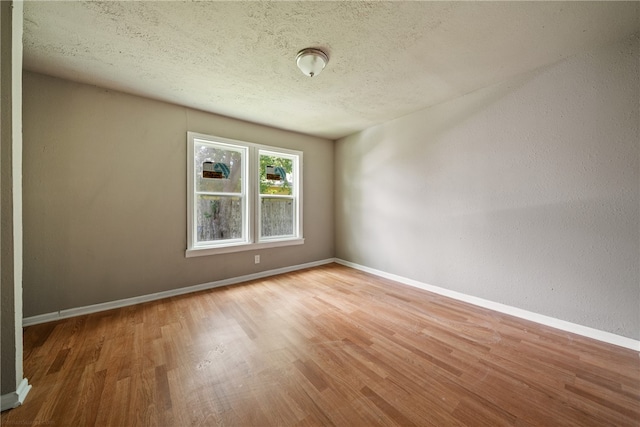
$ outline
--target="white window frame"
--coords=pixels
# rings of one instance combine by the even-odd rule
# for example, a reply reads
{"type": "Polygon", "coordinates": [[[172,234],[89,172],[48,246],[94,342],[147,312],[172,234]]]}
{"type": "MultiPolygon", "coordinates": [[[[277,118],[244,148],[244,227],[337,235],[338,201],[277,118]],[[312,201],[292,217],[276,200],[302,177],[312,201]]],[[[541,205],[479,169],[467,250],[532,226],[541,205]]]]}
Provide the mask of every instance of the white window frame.
{"type": "Polygon", "coordinates": [[[256,237],[259,242],[271,242],[290,239],[302,234],[301,221],[301,209],[299,209],[299,205],[301,190],[301,174],[299,174],[301,158],[301,153],[283,149],[277,149],[275,150],[270,147],[258,147],[255,158],[256,162],[255,170],[259,172],[260,162],[260,156],[263,155],[287,158],[293,161],[293,195],[282,195],[260,194],[259,180],[256,193],[257,197],[256,205],[258,210],[256,216],[256,237]],[[278,198],[291,200],[294,206],[293,225],[293,233],[289,236],[274,236],[262,237],[262,198],[278,198]]]}
{"type": "Polygon", "coordinates": [[[187,132],[187,248],[185,253],[186,257],[202,256],[294,245],[304,244],[303,231],[303,214],[302,205],[303,186],[302,177],[303,155],[301,151],[286,149],[192,132],[187,132]],[[214,242],[197,242],[196,236],[197,230],[196,209],[195,204],[197,200],[194,151],[195,140],[246,149],[246,157],[242,164],[243,194],[244,239],[223,240],[214,242]],[[288,197],[294,200],[294,216],[293,235],[261,238],[260,223],[261,198],[259,181],[260,153],[294,159],[294,166],[293,195],[288,197]]]}

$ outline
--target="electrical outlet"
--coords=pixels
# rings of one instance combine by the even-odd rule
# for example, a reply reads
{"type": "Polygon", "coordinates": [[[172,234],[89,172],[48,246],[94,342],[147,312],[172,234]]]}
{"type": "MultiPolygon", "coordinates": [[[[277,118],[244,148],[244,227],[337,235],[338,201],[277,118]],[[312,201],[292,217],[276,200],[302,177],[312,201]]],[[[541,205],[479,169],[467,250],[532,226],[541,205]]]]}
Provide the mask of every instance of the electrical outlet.
{"type": "Polygon", "coordinates": [[[260,255],[255,255],[254,259],[255,263],[255,264],[259,264],[260,262],[260,255]]]}

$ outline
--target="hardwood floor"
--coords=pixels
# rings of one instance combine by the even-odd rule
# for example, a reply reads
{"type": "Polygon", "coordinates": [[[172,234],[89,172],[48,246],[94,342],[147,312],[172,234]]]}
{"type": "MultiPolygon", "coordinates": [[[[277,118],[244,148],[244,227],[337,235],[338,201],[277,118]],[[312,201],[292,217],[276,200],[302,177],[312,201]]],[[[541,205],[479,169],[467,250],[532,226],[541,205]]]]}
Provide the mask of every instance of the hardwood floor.
{"type": "Polygon", "coordinates": [[[612,346],[455,301],[342,266],[330,265],[237,285],[29,327],[24,331],[25,375],[33,386],[24,406],[2,413],[2,425],[94,426],[188,426],[213,425],[236,426],[372,425],[429,426],[564,426],[638,426],[640,418],[640,353],[612,346]]]}

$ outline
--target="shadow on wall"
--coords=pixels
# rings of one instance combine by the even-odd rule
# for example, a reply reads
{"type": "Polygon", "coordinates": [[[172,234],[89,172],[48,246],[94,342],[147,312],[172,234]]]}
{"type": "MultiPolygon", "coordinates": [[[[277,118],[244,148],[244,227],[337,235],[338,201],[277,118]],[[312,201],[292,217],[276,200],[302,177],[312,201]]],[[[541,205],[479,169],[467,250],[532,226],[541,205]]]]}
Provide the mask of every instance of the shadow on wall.
{"type": "Polygon", "coordinates": [[[418,281],[636,339],[639,333],[637,319],[640,247],[639,152],[637,38],[578,55],[504,83],[495,85],[342,139],[336,143],[336,257],[418,281]]]}
{"type": "MultiPolygon", "coordinates": [[[[340,200],[336,214],[336,236],[340,236],[345,251],[338,250],[337,257],[357,253],[355,242],[359,241],[371,247],[382,244],[373,239],[379,229],[363,233],[373,240],[362,242],[362,236],[354,236],[351,228],[341,227],[339,219],[349,217],[367,227],[368,212],[381,213],[389,203],[384,201],[381,206],[371,206],[372,199],[364,195],[371,190],[371,183],[375,183],[375,191],[385,194],[401,194],[411,199],[419,197],[433,181],[424,177],[425,171],[438,169],[449,160],[443,158],[438,147],[441,137],[470,119],[489,106],[525,85],[541,71],[533,71],[508,82],[475,91],[458,99],[408,115],[344,138],[337,142],[335,159],[336,181],[336,200],[340,200]],[[356,212],[362,212],[365,216],[358,219],[352,218],[356,212]],[[421,135],[420,140],[416,141],[415,134],[421,135]],[[348,150],[348,155],[342,154],[342,150],[348,150]]],[[[401,206],[389,207],[396,212],[402,211],[401,206]]],[[[363,262],[356,256],[353,262],[363,262]]]]}

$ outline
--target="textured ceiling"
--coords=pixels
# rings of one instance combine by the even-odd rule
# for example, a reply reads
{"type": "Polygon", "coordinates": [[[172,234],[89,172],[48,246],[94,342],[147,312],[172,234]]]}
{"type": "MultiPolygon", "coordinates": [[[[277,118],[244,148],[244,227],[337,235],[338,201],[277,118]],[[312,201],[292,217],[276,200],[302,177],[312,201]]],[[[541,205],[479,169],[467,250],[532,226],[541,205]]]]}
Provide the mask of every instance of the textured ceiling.
{"type": "Polygon", "coordinates": [[[153,98],[263,124],[334,139],[456,97],[597,46],[626,37],[640,30],[639,2],[200,2],[29,2],[24,2],[24,67],[29,70],[153,98]],[[325,72],[313,78],[305,77],[295,66],[295,54],[304,47],[320,47],[331,56],[325,72]]]}

